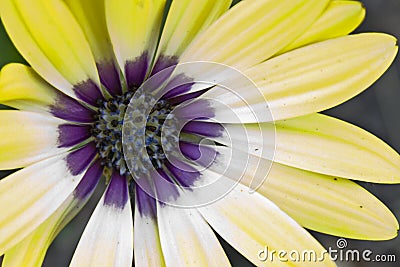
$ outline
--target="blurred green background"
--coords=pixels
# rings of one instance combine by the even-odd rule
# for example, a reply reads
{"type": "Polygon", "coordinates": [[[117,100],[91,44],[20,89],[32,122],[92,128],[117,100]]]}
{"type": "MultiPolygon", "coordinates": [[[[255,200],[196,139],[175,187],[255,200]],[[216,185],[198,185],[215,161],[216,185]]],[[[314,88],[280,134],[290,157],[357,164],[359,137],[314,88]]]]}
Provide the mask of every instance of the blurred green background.
{"type": "MultiPolygon", "coordinates": [[[[339,106],[325,112],[325,113],[352,123],[361,127],[380,137],[400,153],[400,59],[399,55],[389,70],[371,88],[355,98],[339,106]]],[[[79,215],[68,225],[51,246],[45,260],[44,266],[57,267],[67,266],[83,229],[101,194],[100,187],[96,195],[80,215],[79,215]]],[[[386,32],[400,38],[400,0],[362,0],[367,10],[367,16],[364,22],[356,32],[386,32]]],[[[348,240],[347,249],[372,250],[374,255],[379,254],[396,254],[397,263],[353,262],[337,262],[338,266],[385,266],[390,267],[400,266],[400,238],[398,237],[392,240],[375,242],[348,240]]],[[[380,199],[395,213],[396,217],[400,220],[400,185],[378,185],[366,183],[361,184],[380,199]]],[[[3,28],[0,26],[0,66],[10,62],[25,62],[12,45],[3,28]]],[[[225,242],[221,241],[231,261],[232,266],[242,267],[253,266],[225,242]]],[[[331,247],[335,250],[338,237],[334,237],[317,233],[313,233],[325,247],[331,247]]],[[[5,177],[9,172],[0,172],[0,177],[5,177]]]]}

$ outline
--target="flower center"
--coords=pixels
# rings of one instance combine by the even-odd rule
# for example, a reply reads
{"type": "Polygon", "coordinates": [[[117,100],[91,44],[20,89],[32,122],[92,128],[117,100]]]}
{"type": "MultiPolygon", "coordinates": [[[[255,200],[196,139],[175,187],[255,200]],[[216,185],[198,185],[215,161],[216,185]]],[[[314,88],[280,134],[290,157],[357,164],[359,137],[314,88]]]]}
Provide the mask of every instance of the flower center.
{"type": "Polygon", "coordinates": [[[99,155],[102,160],[102,164],[111,169],[118,170],[121,175],[130,175],[126,161],[131,161],[129,166],[133,166],[132,175],[139,177],[147,172],[152,166],[157,169],[162,167],[166,158],[166,153],[172,151],[178,141],[179,136],[173,114],[170,114],[174,106],[165,100],[154,101],[150,95],[141,94],[139,95],[134,92],[129,92],[108,100],[102,100],[99,104],[99,109],[97,115],[97,120],[92,129],[92,134],[95,140],[99,155]],[[122,130],[126,138],[125,142],[128,142],[134,145],[129,146],[129,151],[125,151],[125,157],[124,157],[122,141],[122,130]],[[130,117],[123,128],[126,109],[129,104],[135,109],[127,115],[130,117]],[[150,108],[150,103],[157,103],[150,108]],[[149,110],[147,117],[145,117],[148,110],[149,110]]]}

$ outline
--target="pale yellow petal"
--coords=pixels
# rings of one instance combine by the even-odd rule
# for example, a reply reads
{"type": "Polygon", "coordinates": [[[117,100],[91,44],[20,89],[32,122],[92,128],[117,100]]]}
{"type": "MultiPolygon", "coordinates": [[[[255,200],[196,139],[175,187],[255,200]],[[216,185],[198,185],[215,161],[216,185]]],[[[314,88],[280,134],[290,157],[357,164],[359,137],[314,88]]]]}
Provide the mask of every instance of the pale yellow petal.
{"type": "MultiPolygon", "coordinates": [[[[367,88],[380,77],[391,64],[397,52],[396,39],[390,35],[375,33],[367,33],[337,38],[322,42],[289,52],[261,64],[246,72],[246,73],[257,85],[266,98],[275,120],[279,120],[313,113],[336,106],[360,93],[367,88]]],[[[257,103],[256,99],[250,100],[251,96],[247,98],[250,103],[257,103]]]]}
{"type": "Polygon", "coordinates": [[[232,1],[228,0],[217,1],[211,0],[196,1],[176,0],[171,4],[161,38],[157,53],[162,55],[165,57],[179,57],[185,49],[196,36],[207,28],[225,12],[228,10],[232,1]]]}
{"type": "Polygon", "coordinates": [[[102,173],[103,169],[100,163],[96,161],[88,170],[74,191],[54,213],[28,236],[15,246],[6,252],[4,258],[2,265],[4,267],[18,267],[22,266],[27,267],[42,266],[43,261],[48,248],[57,235],[72,218],[82,209],[93,193],[102,173]]]}
{"type": "MultiPolygon", "coordinates": [[[[395,58],[398,48],[394,37],[386,34],[376,33],[366,33],[341,37],[321,42],[291,51],[266,61],[242,73],[222,65],[207,63],[197,64],[199,70],[210,66],[206,73],[214,70],[213,80],[199,80],[206,81],[210,84],[218,84],[200,97],[213,112],[212,118],[222,123],[244,123],[267,122],[301,116],[321,111],[343,103],[366,89],[378,79],[386,70],[395,58]]],[[[191,71],[191,63],[181,65],[191,71]]],[[[203,83],[202,88],[192,88],[190,92],[205,88],[203,83]]],[[[198,78],[193,70],[193,77],[198,78]]],[[[196,112],[200,111],[192,109],[196,112]]]]}
{"type": "Polygon", "coordinates": [[[376,183],[400,183],[400,155],[387,144],[372,134],[358,127],[335,118],[320,114],[313,114],[288,120],[278,121],[274,123],[248,124],[241,125],[237,124],[224,124],[226,132],[215,140],[227,145],[233,144],[236,149],[290,166],[323,174],[376,183]]]}
{"type": "Polygon", "coordinates": [[[387,207],[370,193],[360,186],[353,182],[348,180],[314,173],[293,168],[275,163],[272,167],[265,182],[257,191],[267,197],[303,226],[316,231],[348,238],[374,240],[382,240],[394,238],[397,234],[399,227],[397,220],[387,207]]]}
{"type": "Polygon", "coordinates": [[[377,183],[400,183],[400,155],[384,142],[372,134],[346,122],[327,116],[320,114],[314,114],[289,120],[276,122],[276,146],[275,161],[299,168],[330,175],[377,183]]]}
{"type": "Polygon", "coordinates": [[[305,45],[345,35],[350,33],[360,25],[365,16],[365,9],[360,1],[346,1],[339,0],[335,1],[331,1],[324,12],[303,34],[278,53],[281,54],[305,45]]]}
{"type": "Polygon", "coordinates": [[[59,218],[53,214],[33,232],[25,238],[25,239],[8,251],[6,253],[2,265],[4,267],[18,267],[22,266],[27,267],[39,267],[41,266],[48,248],[52,240],[51,236],[52,236],[54,226],[59,218]]]}
{"type": "Polygon", "coordinates": [[[251,0],[241,2],[236,5],[226,13],[214,24],[193,42],[182,57],[182,62],[195,61],[213,61],[226,64],[230,66],[238,68],[242,70],[261,62],[267,59],[286,46],[295,39],[308,27],[317,19],[327,5],[329,1],[323,0],[285,0],[281,1],[269,0],[263,1],[251,0]]]}
{"type": "Polygon", "coordinates": [[[106,22],[105,11],[105,6],[104,1],[92,0],[87,0],[83,1],[77,0],[64,0],[80,25],[89,43],[96,62],[113,61],[113,54],[110,39],[108,35],[106,22]]]}
{"type": "Polygon", "coordinates": [[[55,117],[75,122],[84,122],[82,123],[92,122],[94,118],[94,111],[81,104],[76,100],[69,97],[53,87],[43,79],[30,67],[17,63],[10,63],[2,68],[0,75],[0,103],[23,111],[28,111],[37,113],[41,113],[50,117],[55,117]]]}
{"type": "Polygon", "coordinates": [[[165,0],[137,0],[133,1],[127,0],[105,0],[106,20],[115,55],[121,70],[126,71],[126,62],[145,61],[144,72],[149,66],[153,56],[157,43],[163,15],[165,0]]]}
{"type": "Polygon", "coordinates": [[[2,110],[0,113],[0,123],[3,127],[0,127],[0,169],[9,169],[20,168],[60,153],[66,149],[59,148],[58,131],[58,127],[62,121],[47,115],[37,113],[12,110],[2,110]]]}
{"type": "MultiPolygon", "coordinates": [[[[268,198],[286,212],[301,225],[310,229],[330,234],[351,238],[377,240],[389,239],[395,237],[399,227],[396,219],[389,209],[371,194],[355,183],[346,179],[314,173],[273,162],[271,168],[271,161],[241,152],[235,154],[247,155],[247,160],[237,161],[230,161],[234,171],[227,171],[222,168],[215,167],[218,163],[213,164],[207,171],[203,171],[204,176],[211,177],[210,170],[214,171],[219,174],[219,179],[224,176],[228,177],[232,182],[237,181],[249,187],[241,190],[249,194],[254,190],[268,198]]],[[[216,161],[221,162],[227,153],[228,149],[218,149],[219,155],[216,161]]],[[[208,190],[207,194],[211,194],[213,191],[208,190]]]]}

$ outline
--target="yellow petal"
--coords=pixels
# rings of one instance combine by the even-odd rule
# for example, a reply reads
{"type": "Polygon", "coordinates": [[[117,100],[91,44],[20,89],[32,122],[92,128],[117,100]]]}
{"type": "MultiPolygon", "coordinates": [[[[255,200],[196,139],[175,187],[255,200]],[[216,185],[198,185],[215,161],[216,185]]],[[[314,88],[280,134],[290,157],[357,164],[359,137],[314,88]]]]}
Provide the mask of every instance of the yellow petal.
{"type": "Polygon", "coordinates": [[[21,99],[26,99],[45,104],[49,104],[53,103],[56,93],[54,89],[51,85],[44,83],[42,79],[29,67],[19,63],[11,63],[1,68],[0,79],[0,91],[1,89],[0,100],[2,102],[11,101],[21,99]]]}
{"type": "Polygon", "coordinates": [[[157,53],[167,57],[180,56],[184,50],[197,35],[206,29],[225,12],[228,10],[232,1],[230,0],[214,1],[212,0],[196,1],[177,0],[172,2],[162,34],[157,53]]]}
{"type": "Polygon", "coordinates": [[[382,240],[394,238],[397,234],[399,226],[397,220],[387,207],[370,193],[360,186],[353,182],[348,180],[314,173],[293,168],[275,163],[272,167],[265,182],[257,191],[271,200],[304,227],[317,231],[333,235],[349,238],[375,240],[382,240]]]}
{"type": "MultiPolygon", "coordinates": [[[[272,59],[253,68],[245,73],[255,82],[267,100],[275,119],[279,120],[313,113],[333,107],[353,97],[367,88],[380,77],[392,62],[397,52],[396,39],[390,35],[375,33],[367,33],[342,37],[322,42],[292,51],[272,59]]],[[[261,100],[246,98],[250,104],[255,105],[261,100]]],[[[247,92],[243,88],[243,93],[247,92]]]]}
{"type": "Polygon", "coordinates": [[[2,110],[0,113],[0,123],[3,127],[0,127],[0,169],[11,169],[23,167],[33,163],[57,154],[65,150],[57,147],[59,146],[58,137],[58,127],[62,121],[49,116],[37,113],[11,110],[2,110]]]}
{"type": "Polygon", "coordinates": [[[298,38],[278,53],[281,54],[299,47],[313,43],[345,35],[351,32],[358,27],[365,17],[365,9],[360,1],[346,1],[338,0],[336,1],[331,1],[322,15],[298,38]]]}
{"type": "Polygon", "coordinates": [[[21,64],[12,63],[5,66],[0,73],[0,103],[25,111],[31,111],[39,113],[43,113],[48,116],[64,119],[70,121],[87,123],[93,121],[94,111],[82,105],[76,100],[69,97],[57,90],[40,77],[32,68],[21,64]]]}
{"type": "Polygon", "coordinates": [[[57,227],[63,218],[66,211],[71,205],[74,199],[71,194],[67,199],[51,216],[29,235],[14,247],[6,252],[4,258],[2,266],[5,267],[18,267],[22,266],[27,267],[41,267],[48,248],[55,237],[57,232],[57,227]]]}
{"type": "MultiPolygon", "coordinates": [[[[213,110],[214,114],[213,119],[225,123],[237,123],[266,122],[285,119],[313,113],[333,107],[353,97],[364,90],[379,78],[390,65],[397,53],[396,39],[389,35],[377,33],[367,33],[342,37],[307,46],[284,54],[266,61],[242,73],[222,65],[206,63],[200,64],[200,69],[209,66],[215,73],[210,83],[217,81],[218,85],[201,96],[213,110]],[[232,73],[229,77],[226,73],[232,73]]],[[[191,92],[202,88],[195,87],[191,92]]],[[[187,63],[181,68],[192,65],[187,63]]],[[[193,77],[197,77],[195,71],[193,77]]]]}
{"type": "Polygon", "coordinates": [[[98,77],[96,68],[89,44],[86,40],[83,32],[68,8],[63,1],[27,0],[1,0],[1,17],[7,31],[11,39],[19,51],[35,70],[48,82],[72,97],[77,96],[74,87],[89,80],[98,85],[98,77]]]}
{"type": "Polygon", "coordinates": [[[29,67],[18,63],[12,63],[2,67],[0,74],[0,103],[13,107],[26,110],[43,111],[56,102],[56,92],[54,88],[38,76],[35,71],[29,67]]]}
{"type": "Polygon", "coordinates": [[[213,61],[226,64],[243,70],[267,59],[283,48],[296,38],[308,27],[312,24],[323,11],[329,1],[323,0],[285,0],[281,1],[269,0],[264,1],[250,0],[239,3],[232,8],[190,45],[182,57],[182,61],[213,61]]]}
{"type": "Polygon", "coordinates": [[[133,1],[129,0],[108,0],[105,2],[106,14],[106,18],[108,29],[116,58],[121,70],[126,71],[126,63],[138,61],[143,55],[145,62],[144,71],[146,71],[153,57],[160,31],[164,8],[165,0],[137,0],[133,1]]]}
{"type": "Polygon", "coordinates": [[[109,61],[113,61],[113,54],[110,40],[108,35],[105,14],[105,6],[104,1],[90,0],[81,1],[77,0],[64,0],[75,17],[84,32],[93,53],[96,62],[109,61]]]}
{"type": "Polygon", "coordinates": [[[2,212],[0,219],[0,254],[2,254],[24,239],[28,235],[31,233],[56,211],[73,191],[82,177],[82,174],[72,175],[64,155],[60,155],[39,162],[14,173],[0,180],[0,208],[2,212]]]}
{"type": "Polygon", "coordinates": [[[51,238],[54,226],[60,217],[52,215],[32,233],[29,235],[21,242],[8,251],[6,253],[3,262],[2,267],[18,267],[22,266],[27,267],[37,267],[41,266],[45,256],[47,250],[53,238],[51,238]]]}
{"type": "MultiPolygon", "coordinates": [[[[271,264],[282,264],[304,266],[310,266],[310,262],[295,262],[287,260],[286,262],[281,261],[277,258],[271,262],[271,257],[262,262],[262,257],[265,256],[263,252],[267,246],[269,251],[275,250],[276,251],[284,250],[288,253],[293,250],[300,251],[298,252],[313,250],[319,258],[325,249],[305,230],[281,210],[271,201],[257,193],[249,193],[249,189],[239,183],[232,191],[223,198],[209,205],[199,209],[201,213],[206,220],[216,232],[237,250],[253,263],[257,266],[271,266],[271,264]]],[[[327,255],[319,264],[325,266],[336,266],[332,263],[327,255]]]]}
{"type": "Polygon", "coordinates": [[[179,208],[166,205],[161,206],[157,205],[157,215],[160,234],[160,239],[166,265],[171,266],[230,266],[229,262],[219,242],[209,226],[204,220],[196,209],[179,208]]]}
{"type": "MultiPolygon", "coordinates": [[[[229,150],[225,149],[218,149],[219,155],[216,162],[222,162],[226,157],[231,164],[228,171],[224,168],[218,168],[218,163],[211,165],[209,170],[203,171],[204,176],[212,177],[211,170],[219,174],[219,178],[226,176],[232,182],[239,181],[250,188],[239,189],[246,193],[251,193],[254,189],[276,204],[304,227],[330,234],[352,238],[380,240],[396,237],[399,226],[395,218],[385,205],[364,189],[355,183],[346,179],[314,173],[276,163],[273,163],[269,160],[250,155],[245,152],[235,151],[235,157],[230,157],[229,150]],[[241,153],[243,160],[239,161],[235,160],[241,153]]],[[[208,194],[213,191],[208,190],[208,194]]]]}
{"type": "Polygon", "coordinates": [[[400,183],[400,157],[398,153],[377,137],[362,129],[340,120],[320,114],[313,114],[288,120],[279,121],[275,123],[247,124],[242,125],[236,124],[224,124],[226,132],[214,139],[228,146],[232,143],[233,148],[280,163],[301,169],[329,175],[376,183],[400,183]]]}
{"type": "Polygon", "coordinates": [[[77,0],[66,0],[65,2],[75,17],[82,29],[92,50],[102,85],[112,94],[117,95],[121,94],[120,72],[115,61],[112,47],[106,23],[105,2],[96,0],[87,0],[83,1],[77,0]]]}
{"type": "Polygon", "coordinates": [[[380,139],[369,133],[355,126],[340,120],[327,116],[319,114],[314,114],[285,121],[280,121],[276,123],[276,146],[275,161],[299,168],[315,172],[336,176],[377,183],[400,183],[400,155],[380,139]]]}

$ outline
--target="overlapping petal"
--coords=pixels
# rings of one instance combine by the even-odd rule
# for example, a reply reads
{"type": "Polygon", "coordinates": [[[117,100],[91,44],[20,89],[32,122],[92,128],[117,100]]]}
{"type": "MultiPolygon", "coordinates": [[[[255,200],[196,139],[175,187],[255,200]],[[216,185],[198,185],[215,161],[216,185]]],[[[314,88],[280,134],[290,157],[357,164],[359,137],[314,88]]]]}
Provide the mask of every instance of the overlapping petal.
{"type": "Polygon", "coordinates": [[[105,11],[105,6],[104,1],[90,0],[81,1],[77,0],[63,0],[67,5],[76,19],[83,31],[86,37],[89,44],[94,57],[97,63],[105,61],[108,62],[114,60],[113,55],[110,39],[108,35],[106,22],[105,11]]]}
{"type": "Polygon", "coordinates": [[[305,45],[345,35],[353,31],[363,20],[365,16],[365,10],[361,2],[355,1],[348,1],[336,0],[330,2],[327,8],[321,16],[298,38],[278,53],[281,54],[286,52],[305,45]]]}
{"type": "Polygon", "coordinates": [[[94,121],[94,111],[80,103],[80,102],[64,94],[57,90],[40,77],[32,68],[21,64],[11,63],[2,68],[0,74],[0,103],[19,109],[26,111],[32,111],[46,114],[70,121],[77,122],[83,122],[85,123],[94,121]]]}
{"type": "Polygon", "coordinates": [[[305,116],[271,123],[251,124],[225,124],[226,133],[214,139],[227,145],[231,142],[235,144],[234,148],[287,165],[314,172],[357,180],[379,183],[400,183],[400,155],[389,146],[377,137],[358,127],[335,118],[320,114],[312,114],[305,116]],[[245,132],[247,138],[242,137],[245,132]]]}
{"type": "MultiPolygon", "coordinates": [[[[348,238],[374,240],[382,240],[394,238],[397,234],[399,227],[398,223],[395,217],[386,206],[365,189],[353,182],[348,180],[335,177],[322,175],[274,163],[272,167],[267,179],[258,191],[276,204],[300,224],[305,227],[316,231],[348,238]]],[[[244,183],[250,182],[251,177],[245,177],[244,183]]]]}
{"type": "Polygon", "coordinates": [[[312,1],[296,0],[280,1],[268,0],[264,1],[250,0],[239,3],[232,8],[190,45],[182,57],[182,62],[194,61],[198,60],[203,61],[213,61],[226,64],[243,70],[267,59],[282,49],[295,39],[317,19],[326,7],[329,1],[323,0],[312,1]]]}
{"type": "Polygon", "coordinates": [[[157,214],[161,245],[165,260],[166,266],[230,266],[229,262],[220,244],[215,235],[196,209],[188,209],[178,208],[166,205],[158,205],[157,214]]]}
{"type": "MultiPolygon", "coordinates": [[[[288,252],[294,250],[301,252],[306,250],[315,252],[318,257],[322,259],[323,247],[305,230],[281,210],[273,203],[259,194],[255,193],[250,194],[248,188],[238,184],[228,195],[216,202],[199,209],[201,213],[210,225],[228,242],[237,250],[253,263],[258,266],[269,266],[272,264],[293,264],[293,262],[280,262],[277,258],[271,263],[270,259],[265,261],[261,261],[258,256],[260,250],[264,250],[266,246],[271,250],[279,251],[283,250],[288,252]]],[[[334,262],[330,262],[329,257],[326,257],[318,263],[324,266],[335,266],[334,262]]],[[[310,262],[295,262],[299,266],[309,266],[310,262]]]]}
{"type": "Polygon", "coordinates": [[[366,131],[348,123],[334,118],[319,114],[315,114],[284,121],[280,121],[276,123],[276,146],[275,161],[303,169],[326,174],[336,176],[377,183],[400,183],[400,155],[380,139],[366,131]]]}
{"type": "Polygon", "coordinates": [[[57,211],[53,214],[33,232],[18,244],[8,251],[6,253],[3,261],[2,266],[7,267],[18,267],[22,266],[29,267],[41,266],[48,248],[52,240],[52,236],[54,229],[54,227],[58,221],[60,216],[57,211]]]}
{"type": "Polygon", "coordinates": [[[99,74],[101,83],[107,88],[110,93],[115,94],[120,94],[121,92],[120,76],[119,69],[116,65],[113,50],[107,28],[105,13],[105,1],[89,0],[82,1],[76,0],[65,0],[66,3],[81,27],[87,39],[94,57],[99,74]]]}
{"type": "Polygon", "coordinates": [[[22,241],[6,252],[2,265],[4,267],[18,267],[22,266],[27,267],[41,266],[48,248],[53,240],[64,227],[81,209],[86,203],[93,193],[102,173],[103,169],[100,162],[96,162],[89,167],[84,176],[72,194],[71,193],[64,202],[51,216],[22,241]]]}
{"type": "Polygon", "coordinates": [[[218,154],[217,163],[204,173],[208,177],[214,176],[213,171],[220,177],[224,176],[247,186],[244,190],[250,194],[254,189],[277,205],[303,226],[321,232],[351,238],[377,240],[391,239],[396,235],[399,227],[396,218],[386,206],[371,194],[360,186],[353,182],[342,178],[315,173],[273,162],[254,155],[248,155],[244,152],[235,151],[235,157],[229,157],[229,148],[218,148],[218,154]],[[228,170],[222,167],[230,162],[228,170]]]}
{"type": "Polygon", "coordinates": [[[31,65],[45,80],[71,97],[76,97],[93,102],[99,95],[98,86],[99,80],[94,60],[88,43],[83,32],[71,12],[63,1],[52,1],[36,0],[32,1],[20,0],[15,0],[11,1],[5,0],[1,2],[1,14],[2,20],[9,35],[18,50],[31,65]]]}
{"type": "Polygon", "coordinates": [[[39,162],[14,173],[0,181],[0,210],[2,210],[2,215],[0,218],[0,255],[21,241],[38,227],[58,209],[65,200],[71,194],[78,184],[83,175],[82,170],[78,173],[71,171],[68,165],[68,161],[65,155],[60,155],[39,162]]]}
{"type": "Polygon", "coordinates": [[[197,35],[206,29],[224,13],[228,10],[232,1],[230,0],[214,1],[212,0],[198,1],[177,0],[172,2],[168,14],[163,30],[157,52],[158,56],[156,60],[156,68],[155,72],[169,65],[176,64],[179,57],[197,35]]]}
{"type": "Polygon", "coordinates": [[[215,114],[214,118],[220,122],[239,122],[246,123],[264,121],[261,115],[253,116],[260,113],[271,112],[275,121],[315,113],[335,106],[353,97],[366,89],[381,76],[394,60],[398,49],[395,38],[389,35],[377,33],[365,33],[363,34],[351,35],[317,43],[278,56],[245,71],[244,74],[255,83],[259,90],[254,90],[254,84],[248,83],[243,75],[235,75],[232,79],[220,77],[221,82],[227,90],[217,87],[203,95],[199,98],[214,99],[208,106],[213,109],[215,114]],[[239,119],[235,121],[226,116],[227,111],[236,113],[239,119]]]}

